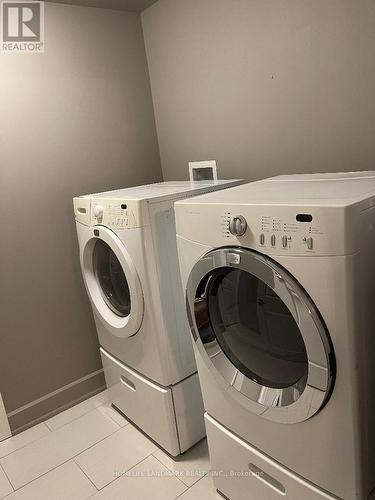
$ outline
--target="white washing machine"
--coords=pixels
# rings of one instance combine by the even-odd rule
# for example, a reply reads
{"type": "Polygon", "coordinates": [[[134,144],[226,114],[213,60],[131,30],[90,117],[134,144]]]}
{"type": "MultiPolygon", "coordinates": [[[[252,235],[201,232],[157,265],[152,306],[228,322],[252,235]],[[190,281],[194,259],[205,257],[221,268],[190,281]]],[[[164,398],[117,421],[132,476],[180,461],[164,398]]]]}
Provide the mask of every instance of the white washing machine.
{"type": "Polygon", "coordinates": [[[166,182],[74,198],[74,209],[80,249],[81,269],[94,314],[101,348],[101,353],[107,385],[111,388],[113,404],[172,455],[179,455],[204,436],[203,406],[179,276],[173,204],[175,200],[236,185],[242,181],[231,180],[210,182],[166,182]]]}
{"type": "Polygon", "coordinates": [[[273,500],[284,498],[291,500],[336,499],[363,500],[375,497],[375,171],[342,174],[282,176],[179,202],[175,207],[180,264],[206,413],[205,418],[215,485],[230,500],[273,500]]]}

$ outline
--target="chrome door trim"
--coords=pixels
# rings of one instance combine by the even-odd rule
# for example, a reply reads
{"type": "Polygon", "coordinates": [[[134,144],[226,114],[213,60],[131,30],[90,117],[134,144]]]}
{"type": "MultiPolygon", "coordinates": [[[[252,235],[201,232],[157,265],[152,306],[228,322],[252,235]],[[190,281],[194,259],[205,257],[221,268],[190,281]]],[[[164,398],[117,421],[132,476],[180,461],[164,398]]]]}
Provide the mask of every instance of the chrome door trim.
{"type": "Polygon", "coordinates": [[[206,254],[195,264],[188,279],[186,295],[188,318],[195,345],[209,370],[219,384],[234,398],[253,412],[275,422],[286,423],[297,423],[312,417],[326,401],[331,391],[334,377],[333,351],[327,330],[313,302],[298,282],[272,259],[247,249],[227,247],[214,250],[206,254]],[[308,361],[308,375],[304,387],[298,387],[298,383],[287,388],[279,389],[264,386],[248,378],[233,365],[216,340],[203,345],[196,325],[194,308],[198,286],[206,275],[220,267],[229,267],[249,272],[268,285],[283,301],[296,321],[305,344],[308,361]]]}

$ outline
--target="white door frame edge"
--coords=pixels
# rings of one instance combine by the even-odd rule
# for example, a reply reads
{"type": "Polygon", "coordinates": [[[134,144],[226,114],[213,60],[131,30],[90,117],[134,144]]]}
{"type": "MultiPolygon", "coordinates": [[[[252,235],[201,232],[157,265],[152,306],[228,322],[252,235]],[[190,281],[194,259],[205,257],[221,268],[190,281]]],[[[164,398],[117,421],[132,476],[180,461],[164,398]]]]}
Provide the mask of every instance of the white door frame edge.
{"type": "Polygon", "coordinates": [[[4,405],[2,397],[0,392],[0,441],[2,441],[8,438],[12,435],[4,405]]]}

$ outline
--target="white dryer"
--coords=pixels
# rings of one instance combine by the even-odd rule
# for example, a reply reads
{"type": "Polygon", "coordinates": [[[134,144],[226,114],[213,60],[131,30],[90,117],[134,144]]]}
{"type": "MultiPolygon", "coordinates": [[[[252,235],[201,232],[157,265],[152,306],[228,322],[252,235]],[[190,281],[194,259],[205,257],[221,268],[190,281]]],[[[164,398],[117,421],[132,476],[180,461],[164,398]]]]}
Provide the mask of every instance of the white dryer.
{"type": "Polygon", "coordinates": [[[206,413],[206,425],[215,485],[229,500],[324,499],[364,500],[375,498],[375,306],[375,171],[341,174],[281,176],[178,202],[175,208],[179,259],[206,413]]]}
{"type": "Polygon", "coordinates": [[[113,404],[172,455],[182,453],[205,435],[203,420],[203,405],[186,315],[178,267],[173,204],[175,200],[236,185],[242,181],[231,180],[210,182],[165,182],[74,198],[74,209],[80,249],[81,268],[85,284],[92,306],[100,343],[100,348],[107,385],[111,388],[113,404]]]}

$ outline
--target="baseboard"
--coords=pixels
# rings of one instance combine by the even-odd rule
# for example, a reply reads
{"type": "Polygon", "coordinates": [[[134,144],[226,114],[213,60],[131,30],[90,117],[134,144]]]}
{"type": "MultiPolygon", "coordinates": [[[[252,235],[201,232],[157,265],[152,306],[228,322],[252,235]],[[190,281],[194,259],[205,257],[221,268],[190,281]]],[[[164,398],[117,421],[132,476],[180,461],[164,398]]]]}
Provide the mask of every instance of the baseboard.
{"type": "Polygon", "coordinates": [[[10,412],[7,414],[12,434],[16,434],[51,417],[60,412],[88,398],[105,389],[105,382],[103,372],[103,368],[92,373],[54,391],[26,404],[19,408],[10,412]]]}

